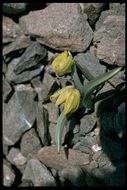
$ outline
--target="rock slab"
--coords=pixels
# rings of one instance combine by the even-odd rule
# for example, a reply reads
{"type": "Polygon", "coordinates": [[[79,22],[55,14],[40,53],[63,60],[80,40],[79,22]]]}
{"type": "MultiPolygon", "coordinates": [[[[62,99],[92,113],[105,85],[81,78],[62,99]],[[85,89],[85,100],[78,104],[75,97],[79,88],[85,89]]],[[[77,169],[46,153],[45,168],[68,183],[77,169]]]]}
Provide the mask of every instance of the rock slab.
{"type": "Polygon", "coordinates": [[[125,16],[123,16],[109,15],[111,16],[107,16],[100,28],[94,33],[94,43],[96,40],[97,44],[97,55],[100,60],[112,65],[116,65],[123,66],[125,65],[125,16]]]}
{"type": "Polygon", "coordinates": [[[51,167],[59,170],[65,168],[65,167],[74,166],[82,166],[82,167],[87,164],[89,164],[89,155],[76,150],[70,149],[68,151],[62,147],[61,146],[61,151],[59,155],[57,152],[57,151],[56,147],[52,146],[48,146],[39,150],[37,154],[38,159],[44,164],[48,167],[51,167]]]}
{"type": "Polygon", "coordinates": [[[31,182],[35,185],[33,186],[56,186],[56,182],[54,178],[49,171],[41,162],[36,159],[32,159],[27,163],[22,179],[23,182],[31,182]]]}
{"type": "Polygon", "coordinates": [[[39,42],[48,46],[55,49],[62,50],[69,50],[75,52],[82,52],[86,50],[90,44],[93,37],[93,32],[87,21],[87,15],[83,14],[79,4],[75,3],[53,3],[44,9],[37,11],[30,12],[28,15],[21,17],[19,22],[21,27],[24,31],[26,33],[32,36],[36,37],[39,42]]]}

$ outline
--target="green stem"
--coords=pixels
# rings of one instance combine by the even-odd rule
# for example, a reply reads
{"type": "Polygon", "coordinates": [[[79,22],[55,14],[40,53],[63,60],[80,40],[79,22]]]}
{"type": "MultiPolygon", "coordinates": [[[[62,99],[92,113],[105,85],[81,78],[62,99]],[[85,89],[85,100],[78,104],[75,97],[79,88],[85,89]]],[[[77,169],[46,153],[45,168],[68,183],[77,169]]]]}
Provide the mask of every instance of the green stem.
{"type": "Polygon", "coordinates": [[[55,136],[57,149],[58,153],[60,152],[61,145],[61,141],[62,137],[63,129],[67,121],[67,117],[64,115],[64,111],[63,113],[62,111],[58,119],[56,127],[56,132],[55,136]]]}
{"type": "Polygon", "coordinates": [[[83,86],[78,75],[76,65],[74,65],[72,75],[73,80],[76,87],[80,92],[81,95],[83,95],[83,86]]]}

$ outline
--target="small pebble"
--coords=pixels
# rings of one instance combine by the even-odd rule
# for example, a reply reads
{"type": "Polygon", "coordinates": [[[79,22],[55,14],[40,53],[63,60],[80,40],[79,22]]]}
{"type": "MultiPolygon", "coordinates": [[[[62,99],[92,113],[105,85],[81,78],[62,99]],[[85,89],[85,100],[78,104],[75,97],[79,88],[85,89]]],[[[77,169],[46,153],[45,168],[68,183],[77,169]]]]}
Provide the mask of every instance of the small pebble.
{"type": "Polygon", "coordinates": [[[97,144],[96,144],[92,146],[92,150],[95,152],[97,152],[101,150],[103,148],[97,144]]]}

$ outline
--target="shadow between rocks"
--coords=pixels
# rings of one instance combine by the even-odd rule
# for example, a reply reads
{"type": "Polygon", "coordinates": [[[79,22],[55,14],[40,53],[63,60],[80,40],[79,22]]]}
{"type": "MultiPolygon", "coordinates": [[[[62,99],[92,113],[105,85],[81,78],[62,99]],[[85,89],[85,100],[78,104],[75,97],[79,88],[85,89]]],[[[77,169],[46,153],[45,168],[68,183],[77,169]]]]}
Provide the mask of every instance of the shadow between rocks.
{"type": "Polygon", "coordinates": [[[105,186],[125,186],[126,184],[126,175],[125,152],[125,148],[126,144],[125,143],[126,136],[125,125],[126,121],[125,112],[125,90],[123,89],[118,93],[111,97],[104,100],[99,103],[97,111],[97,115],[100,129],[99,136],[99,143],[101,146],[103,151],[112,163],[111,166],[103,167],[97,170],[92,172],[94,177],[100,180],[101,178],[105,186]]]}

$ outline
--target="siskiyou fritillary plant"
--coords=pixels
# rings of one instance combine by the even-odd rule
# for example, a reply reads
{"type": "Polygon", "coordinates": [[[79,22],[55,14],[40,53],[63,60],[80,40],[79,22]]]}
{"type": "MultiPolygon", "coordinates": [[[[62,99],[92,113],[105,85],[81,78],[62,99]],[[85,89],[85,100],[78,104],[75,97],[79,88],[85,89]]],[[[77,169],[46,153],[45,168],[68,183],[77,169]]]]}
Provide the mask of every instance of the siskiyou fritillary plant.
{"type": "Polygon", "coordinates": [[[98,76],[91,80],[85,85],[83,85],[79,77],[77,70],[76,62],[72,56],[71,52],[69,51],[64,51],[55,58],[51,65],[52,69],[58,77],[66,76],[67,73],[71,73],[72,83],[72,85],[68,85],[58,90],[53,94],[50,96],[50,100],[54,102],[55,100],[55,106],[58,106],[63,105],[63,110],[60,115],[57,121],[55,137],[57,152],[60,153],[61,145],[61,141],[63,129],[68,121],[68,119],[73,117],[69,117],[81,107],[87,108],[89,109],[93,108],[95,101],[96,97],[92,95],[95,89],[96,90],[99,86],[103,84],[110,79],[119,72],[122,68],[123,67],[118,67],[111,70],[103,74],[98,76]]]}

